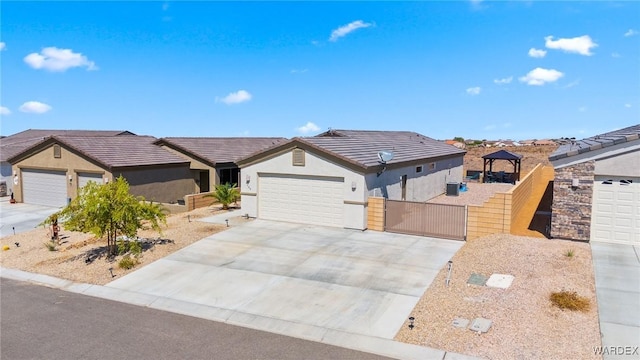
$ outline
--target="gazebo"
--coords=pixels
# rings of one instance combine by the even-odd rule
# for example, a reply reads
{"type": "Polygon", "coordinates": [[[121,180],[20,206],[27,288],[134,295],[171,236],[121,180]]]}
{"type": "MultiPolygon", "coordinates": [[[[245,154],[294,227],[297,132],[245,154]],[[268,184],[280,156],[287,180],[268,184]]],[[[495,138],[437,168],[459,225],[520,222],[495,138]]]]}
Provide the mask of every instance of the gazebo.
{"type": "Polygon", "coordinates": [[[483,182],[510,182],[515,184],[515,182],[520,180],[521,163],[522,155],[509,152],[505,150],[499,150],[499,151],[482,156],[484,161],[483,172],[483,182]],[[512,176],[508,176],[503,172],[499,175],[493,173],[493,163],[497,160],[504,160],[508,161],[513,165],[514,169],[512,176]],[[489,165],[489,169],[487,174],[487,165],[489,165]]]}

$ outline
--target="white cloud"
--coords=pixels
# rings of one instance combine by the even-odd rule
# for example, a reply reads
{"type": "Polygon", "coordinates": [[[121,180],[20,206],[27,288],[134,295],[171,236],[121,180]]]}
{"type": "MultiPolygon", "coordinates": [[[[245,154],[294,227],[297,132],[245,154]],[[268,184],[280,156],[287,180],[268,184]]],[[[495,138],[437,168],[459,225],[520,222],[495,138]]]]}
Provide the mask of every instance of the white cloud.
{"type": "Polygon", "coordinates": [[[315,132],[321,129],[318,126],[312,122],[307,122],[306,124],[296,129],[298,133],[306,134],[311,132],[315,132]]]}
{"type": "Polygon", "coordinates": [[[372,23],[366,23],[361,20],[357,20],[345,25],[344,25],[332,31],[329,41],[335,42],[340,38],[345,36],[350,33],[356,30],[361,28],[365,28],[369,27],[373,25],[372,23]]]}
{"type": "Polygon", "coordinates": [[[624,105],[626,108],[630,108],[633,106],[631,104],[627,103],[624,105]]]}
{"type": "Polygon", "coordinates": [[[11,114],[11,112],[7,107],[1,106],[0,107],[0,115],[2,115],[6,116],[11,114]]]}
{"type": "Polygon", "coordinates": [[[481,91],[481,88],[479,87],[471,87],[466,89],[467,94],[472,95],[472,96],[479,95],[481,91]]]}
{"type": "Polygon", "coordinates": [[[55,72],[63,72],[74,67],[85,67],[89,70],[97,70],[97,67],[93,61],[88,60],[88,58],[80,53],[75,53],[70,49],[62,49],[54,47],[47,47],[42,50],[41,53],[31,53],[24,58],[25,63],[35,69],[43,69],[55,72]]]}
{"type": "Polygon", "coordinates": [[[300,74],[308,72],[308,69],[292,69],[290,72],[290,73],[295,74],[300,74]]]}
{"type": "Polygon", "coordinates": [[[491,125],[486,125],[484,128],[484,130],[492,130],[496,128],[496,125],[494,124],[489,124],[491,125]]]}
{"type": "Polygon", "coordinates": [[[547,53],[547,51],[546,50],[532,48],[528,51],[528,55],[531,57],[536,58],[544,58],[547,53]]]}
{"type": "Polygon", "coordinates": [[[240,90],[236,92],[228,94],[226,97],[220,98],[216,97],[216,102],[222,102],[228,105],[236,104],[248,101],[252,99],[252,95],[248,92],[244,90],[240,90]]]}
{"type": "Polygon", "coordinates": [[[535,68],[526,75],[519,78],[520,81],[532,85],[540,86],[546,83],[555,82],[565,75],[561,72],[554,69],[535,68]]]}
{"type": "Polygon", "coordinates": [[[620,58],[621,56],[619,53],[615,52],[610,55],[614,58],[620,58]]]}
{"type": "Polygon", "coordinates": [[[162,9],[163,11],[167,11],[169,8],[169,4],[168,2],[164,2],[162,5],[162,9]]]}
{"type": "Polygon", "coordinates": [[[571,88],[578,85],[580,83],[580,79],[576,79],[578,80],[573,81],[568,84],[563,87],[565,88],[571,88]]]}
{"type": "Polygon", "coordinates": [[[0,51],[2,51],[6,49],[6,43],[4,42],[0,42],[0,51]]]}
{"type": "Polygon", "coordinates": [[[587,34],[582,36],[573,38],[558,38],[557,40],[553,40],[553,36],[549,36],[545,37],[545,46],[550,49],[555,49],[564,51],[570,53],[575,53],[587,56],[593,55],[591,49],[598,46],[587,34]]]}
{"type": "Polygon", "coordinates": [[[587,111],[587,107],[581,106],[583,107],[579,107],[578,110],[580,112],[585,112],[587,111]]]}
{"type": "Polygon", "coordinates": [[[29,101],[24,103],[18,108],[21,112],[38,114],[42,114],[47,112],[51,110],[52,108],[50,105],[43,103],[35,101],[29,101]]]}
{"type": "Polygon", "coordinates": [[[629,29],[624,35],[626,37],[634,36],[639,34],[639,32],[638,31],[633,29],[629,29]]]}
{"type": "Polygon", "coordinates": [[[500,85],[504,84],[508,84],[512,82],[513,78],[511,75],[510,77],[499,79],[494,79],[493,82],[500,85]]]}

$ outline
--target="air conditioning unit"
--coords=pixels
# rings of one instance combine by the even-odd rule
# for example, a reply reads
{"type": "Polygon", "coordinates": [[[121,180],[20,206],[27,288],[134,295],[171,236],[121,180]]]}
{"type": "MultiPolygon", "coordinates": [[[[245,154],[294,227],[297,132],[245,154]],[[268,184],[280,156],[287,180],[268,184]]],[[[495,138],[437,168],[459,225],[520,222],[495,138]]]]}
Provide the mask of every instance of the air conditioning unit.
{"type": "Polygon", "coordinates": [[[456,182],[448,182],[446,186],[446,195],[449,196],[459,196],[459,194],[460,184],[456,182]]]}

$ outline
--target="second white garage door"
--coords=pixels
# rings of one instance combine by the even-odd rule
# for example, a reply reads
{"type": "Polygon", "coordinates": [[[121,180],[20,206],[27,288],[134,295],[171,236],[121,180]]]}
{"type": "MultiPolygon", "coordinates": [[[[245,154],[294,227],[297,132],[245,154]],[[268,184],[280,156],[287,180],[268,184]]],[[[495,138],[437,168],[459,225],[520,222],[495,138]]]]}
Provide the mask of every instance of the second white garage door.
{"type": "Polygon", "coordinates": [[[593,205],[591,227],[591,241],[597,241],[621,243],[635,245],[640,245],[640,178],[608,178],[596,177],[594,182],[593,205]]]}
{"type": "Polygon", "coordinates": [[[283,221],[318,225],[344,227],[343,207],[344,191],[344,178],[268,174],[259,174],[258,204],[259,202],[258,217],[263,219],[283,221]]]}
{"type": "Polygon", "coordinates": [[[103,182],[102,178],[102,174],[87,173],[78,173],[78,188],[81,188],[85,186],[89,181],[93,181],[99,184],[102,184],[103,182]]]}
{"type": "Polygon", "coordinates": [[[24,203],[50,206],[55,207],[61,207],[67,205],[67,194],[66,173],[62,172],[45,170],[26,170],[22,170],[23,200],[24,203]]]}

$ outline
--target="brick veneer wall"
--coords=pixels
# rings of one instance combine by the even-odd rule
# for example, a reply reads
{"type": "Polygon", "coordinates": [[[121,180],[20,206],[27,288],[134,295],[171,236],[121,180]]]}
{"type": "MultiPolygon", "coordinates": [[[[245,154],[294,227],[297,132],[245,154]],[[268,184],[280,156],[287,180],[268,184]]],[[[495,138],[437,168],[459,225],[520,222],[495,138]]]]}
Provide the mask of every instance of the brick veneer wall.
{"type": "Polygon", "coordinates": [[[595,161],[590,161],[554,170],[555,176],[553,188],[552,222],[551,229],[551,237],[556,238],[589,241],[590,233],[593,193],[594,175],[595,161]],[[579,185],[576,187],[572,187],[572,180],[575,178],[579,179],[579,185]]]}

